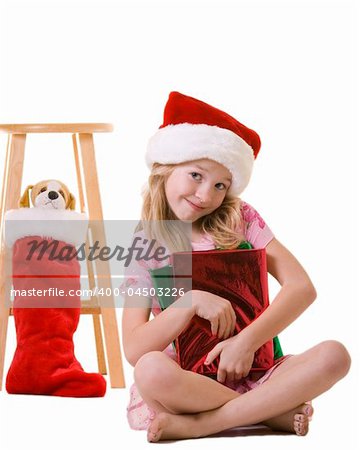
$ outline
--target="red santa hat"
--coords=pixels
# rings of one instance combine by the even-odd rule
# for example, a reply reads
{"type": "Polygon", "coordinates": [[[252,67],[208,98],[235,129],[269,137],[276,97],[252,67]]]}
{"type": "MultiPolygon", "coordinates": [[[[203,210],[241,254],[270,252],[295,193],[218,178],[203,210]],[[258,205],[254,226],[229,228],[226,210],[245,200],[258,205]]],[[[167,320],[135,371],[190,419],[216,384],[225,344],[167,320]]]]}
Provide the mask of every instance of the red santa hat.
{"type": "Polygon", "coordinates": [[[247,185],[250,179],[254,161],[260,149],[261,143],[258,134],[244,125],[228,114],[212,106],[194,98],[184,95],[178,92],[171,92],[164,110],[164,121],[157,132],[149,141],[146,153],[146,163],[151,168],[153,163],[174,164],[205,158],[213,160],[225,166],[232,175],[232,182],[228,192],[232,195],[240,195],[247,185]]]}

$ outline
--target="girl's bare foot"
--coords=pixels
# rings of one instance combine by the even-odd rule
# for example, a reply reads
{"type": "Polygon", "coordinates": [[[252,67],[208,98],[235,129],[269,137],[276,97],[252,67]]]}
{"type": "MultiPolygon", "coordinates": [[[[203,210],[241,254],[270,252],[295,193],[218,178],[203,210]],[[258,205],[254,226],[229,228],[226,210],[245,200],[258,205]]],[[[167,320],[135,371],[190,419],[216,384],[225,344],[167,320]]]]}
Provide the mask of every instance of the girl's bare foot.
{"type": "Polygon", "coordinates": [[[311,405],[306,403],[282,415],[272,419],[262,422],[273,430],[280,431],[286,431],[294,433],[300,436],[304,436],[307,434],[309,426],[309,422],[311,419],[313,413],[313,409],[311,405]]]}
{"type": "Polygon", "coordinates": [[[150,442],[156,442],[160,440],[185,439],[198,437],[196,427],[196,418],[197,414],[191,414],[187,415],[185,414],[175,415],[168,413],[162,413],[157,414],[151,421],[147,431],[147,440],[150,442]]]}

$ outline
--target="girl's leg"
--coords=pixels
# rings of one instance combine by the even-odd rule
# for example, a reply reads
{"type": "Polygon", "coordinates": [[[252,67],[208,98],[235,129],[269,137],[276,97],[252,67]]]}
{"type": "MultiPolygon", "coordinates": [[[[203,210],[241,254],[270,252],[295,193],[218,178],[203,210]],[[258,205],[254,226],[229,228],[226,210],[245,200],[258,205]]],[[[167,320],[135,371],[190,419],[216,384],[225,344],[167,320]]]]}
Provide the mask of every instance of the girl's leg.
{"type": "MultiPolygon", "coordinates": [[[[137,387],[147,405],[157,412],[167,412],[175,414],[194,413],[211,410],[219,407],[231,400],[237,398],[240,394],[209,378],[187,371],[182,370],[175,362],[162,352],[150,352],[140,359],[135,368],[135,379],[137,387]]],[[[287,413],[268,423],[263,423],[273,429],[289,431],[299,434],[306,434],[308,427],[308,417],[312,411],[311,407],[307,412],[306,405],[300,405],[287,413]]]]}
{"type": "MultiPolygon", "coordinates": [[[[135,379],[137,387],[142,397],[149,407],[157,412],[167,412],[175,414],[203,412],[217,408],[238,397],[240,394],[217,382],[206,377],[187,371],[182,370],[175,362],[162,352],[150,352],[141,358],[135,368],[135,379]]],[[[305,405],[300,405],[287,414],[275,419],[271,422],[263,424],[273,429],[282,430],[306,434],[308,423],[308,417],[312,411],[312,407],[307,411],[305,405]]]]}
{"type": "MultiPolygon", "coordinates": [[[[195,414],[187,414],[175,415],[167,413],[159,413],[148,428],[148,439],[152,441],[163,439],[178,439],[207,436],[235,426],[244,426],[267,421],[272,418],[281,416],[307,401],[316,397],[327,390],[347,374],[350,366],[350,358],[343,345],[335,341],[326,341],[300,355],[292,357],[280,365],[269,380],[255,389],[228,401],[224,405],[212,410],[195,414]]],[[[204,395],[211,395],[210,391],[204,395]]]]}
{"type": "MultiPolygon", "coordinates": [[[[240,394],[217,382],[208,378],[182,369],[164,353],[154,351],[145,355],[137,362],[134,373],[136,385],[142,397],[149,407],[158,412],[167,412],[175,414],[196,413],[215,409],[240,396],[240,394]]],[[[307,434],[308,416],[312,411],[306,412],[305,405],[301,404],[287,415],[279,417],[277,421],[264,424],[274,429],[296,432],[300,434],[307,434]]]]}

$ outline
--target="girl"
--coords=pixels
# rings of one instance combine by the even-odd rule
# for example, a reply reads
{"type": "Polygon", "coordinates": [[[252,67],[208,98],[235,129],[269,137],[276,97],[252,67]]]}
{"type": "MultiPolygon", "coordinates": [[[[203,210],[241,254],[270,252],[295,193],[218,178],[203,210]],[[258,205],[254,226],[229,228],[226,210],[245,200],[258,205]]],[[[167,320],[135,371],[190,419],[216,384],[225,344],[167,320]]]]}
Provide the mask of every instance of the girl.
{"type": "MultiPolygon", "coordinates": [[[[274,236],[256,210],[238,198],[250,179],[253,162],[260,148],[260,140],[257,134],[227,114],[198,100],[173,91],[170,96],[164,111],[164,123],[149,142],[146,159],[151,171],[148,188],[145,192],[141,224],[135,237],[153,239],[165,246],[169,253],[187,249],[185,236],[171,231],[167,221],[175,220],[191,224],[191,247],[193,251],[214,249],[216,247],[235,248],[246,239],[255,248],[266,248],[268,272],[277,279],[282,287],[267,310],[239,334],[232,336],[235,323],[233,310],[227,300],[208,292],[192,290],[178,299],[162,313],[156,298],[128,295],[123,313],[123,339],[125,354],[130,364],[134,366],[135,383],[132,387],[128,415],[130,426],[136,429],[147,429],[148,441],[153,442],[165,439],[181,439],[207,436],[233,427],[262,423],[274,429],[305,435],[313,412],[310,401],[327,390],[347,374],[350,366],[349,354],[341,343],[334,341],[323,342],[299,355],[282,357],[266,372],[253,374],[249,373],[256,350],[287,327],[315,300],[316,292],[306,272],[297,260],[274,236]],[[187,325],[195,314],[211,322],[212,331],[222,340],[207,356],[207,363],[220,356],[217,380],[184,370],[176,363],[171,343],[187,325]],[[155,318],[149,320],[151,310],[155,318]]],[[[149,289],[152,285],[149,270],[169,263],[154,259],[133,261],[126,271],[127,279],[126,286],[149,289]]]]}

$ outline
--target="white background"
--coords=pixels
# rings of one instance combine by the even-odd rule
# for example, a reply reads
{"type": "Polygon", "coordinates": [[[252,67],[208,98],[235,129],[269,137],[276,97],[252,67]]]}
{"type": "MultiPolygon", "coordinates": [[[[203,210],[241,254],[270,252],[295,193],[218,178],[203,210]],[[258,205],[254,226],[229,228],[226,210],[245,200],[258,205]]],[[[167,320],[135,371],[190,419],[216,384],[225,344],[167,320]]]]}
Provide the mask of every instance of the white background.
{"type": "MultiPolygon", "coordinates": [[[[141,203],[140,190],[148,174],[143,157],[147,140],[161,124],[163,107],[172,89],[201,99],[226,111],[259,132],[263,143],[251,182],[242,197],[258,209],[275,234],[297,257],[308,271],[318,291],[318,299],[308,311],[280,336],[286,353],[300,352],[325,339],[338,339],[346,345],[353,358],[353,369],[343,381],[314,402],[315,414],[310,434],[304,438],[278,436],[212,439],[178,442],[176,448],[217,447],[259,449],[265,447],[314,449],[341,446],[355,450],[357,437],[355,426],[359,421],[358,383],[359,292],[356,280],[358,273],[358,186],[356,182],[358,167],[358,38],[356,33],[359,23],[355,2],[343,1],[230,2],[192,1],[140,2],[63,0],[59,1],[0,1],[0,123],[53,122],[112,122],[115,127],[114,133],[94,136],[105,219],[138,219],[141,203]]],[[[131,441],[139,448],[146,448],[145,433],[128,430],[125,413],[128,391],[108,389],[104,399],[69,399],[8,395],[4,390],[0,394],[0,446],[4,450],[94,448],[120,449],[131,441]]],[[[47,178],[60,178],[77,194],[70,137],[62,135],[29,137],[27,142],[23,186],[47,178]]],[[[77,356],[88,371],[97,370],[90,319],[84,316],[76,336],[77,356]]],[[[7,371],[15,346],[14,325],[10,319],[6,363],[7,371]]],[[[0,135],[0,170],[4,161],[6,136],[0,135]]],[[[127,387],[132,383],[132,369],[126,364],[127,387]]]]}

